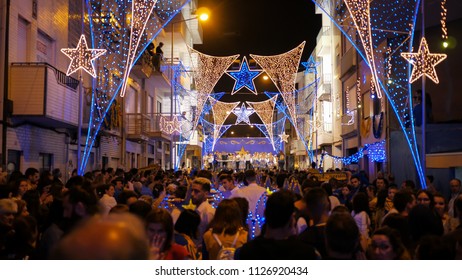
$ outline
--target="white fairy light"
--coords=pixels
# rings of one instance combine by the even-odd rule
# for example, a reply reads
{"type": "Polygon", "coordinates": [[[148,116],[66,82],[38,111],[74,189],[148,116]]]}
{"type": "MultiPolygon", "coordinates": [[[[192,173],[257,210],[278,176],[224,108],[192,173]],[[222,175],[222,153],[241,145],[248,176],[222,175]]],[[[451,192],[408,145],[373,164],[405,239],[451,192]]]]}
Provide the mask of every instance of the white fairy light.
{"type": "Polygon", "coordinates": [[[244,102],[241,106],[240,108],[236,109],[233,110],[233,112],[237,117],[237,119],[235,124],[240,124],[238,123],[244,122],[250,125],[250,121],[249,116],[253,114],[254,112],[254,110],[250,108],[250,109],[245,106],[244,102]]]}
{"type": "Polygon", "coordinates": [[[106,53],[106,49],[89,49],[86,40],[85,36],[82,34],[76,48],[64,48],[60,51],[72,60],[71,61],[66,74],[68,76],[80,69],[85,71],[95,78],[97,75],[93,64],[95,59],[102,55],[106,53]]]}
{"type": "Polygon", "coordinates": [[[210,56],[199,52],[189,47],[191,54],[197,54],[197,65],[194,65],[195,70],[194,73],[195,82],[197,93],[197,102],[195,118],[193,121],[193,128],[196,127],[198,122],[204,106],[210,94],[218,81],[230,66],[240,55],[236,55],[223,57],[210,56]]]}
{"type": "Polygon", "coordinates": [[[259,116],[266,128],[267,129],[269,138],[273,145],[274,147],[273,130],[273,118],[274,114],[273,114],[277,96],[277,94],[270,99],[264,101],[258,102],[254,102],[246,101],[255,111],[255,113],[259,116]]]}
{"type": "Polygon", "coordinates": [[[160,130],[165,133],[171,135],[169,134],[173,134],[175,132],[181,133],[182,132],[181,128],[184,121],[181,120],[180,121],[178,116],[173,116],[172,120],[169,121],[166,117],[162,116],[161,115],[159,122],[160,126],[160,130]]]}
{"type": "Polygon", "coordinates": [[[288,109],[290,117],[292,118],[292,122],[295,127],[297,118],[294,92],[296,91],[295,86],[296,76],[300,62],[301,56],[304,48],[305,42],[302,42],[299,46],[283,54],[272,56],[266,56],[250,55],[263,69],[268,75],[281,93],[288,109]]]}
{"type": "Polygon", "coordinates": [[[285,132],[284,130],[283,133],[279,135],[279,136],[283,142],[288,143],[289,134],[288,136],[285,132]]]}

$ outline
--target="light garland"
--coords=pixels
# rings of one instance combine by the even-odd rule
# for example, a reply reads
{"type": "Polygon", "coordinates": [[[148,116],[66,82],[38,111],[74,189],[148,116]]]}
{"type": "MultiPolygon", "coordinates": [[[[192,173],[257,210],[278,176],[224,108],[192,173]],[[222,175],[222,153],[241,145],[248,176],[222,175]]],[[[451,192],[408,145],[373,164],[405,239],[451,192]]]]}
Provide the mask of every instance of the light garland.
{"type": "Polygon", "coordinates": [[[281,93],[286,104],[292,123],[296,130],[296,122],[297,118],[295,96],[294,97],[296,76],[302,53],[304,48],[305,42],[302,42],[299,46],[283,54],[272,56],[268,56],[250,55],[262,68],[268,75],[281,93]]]}
{"type": "Polygon", "coordinates": [[[69,76],[74,73],[80,69],[84,70],[93,77],[96,78],[97,75],[94,66],[94,60],[107,52],[105,49],[90,49],[87,44],[85,36],[82,34],[76,48],[62,48],[61,52],[71,59],[66,75],[69,76]]]}
{"type": "Polygon", "coordinates": [[[349,90],[350,92],[349,86],[347,86],[345,92],[345,99],[346,113],[349,114],[350,112],[350,101],[349,90]]]}
{"type": "Polygon", "coordinates": [[[214,128],[214,142],[213,146],[215,146],[216,141],[221,137],[220,133],[222,128],[225,121],[228,117],[239,104],[240,102],[227,103],[216,100],[210,97],[212,105],[212,109],[215,127],[214,128]]]}
{"type": "Polygon", "coordinates": [[[357,101],[357,105],[358,103],[357,107],[360,108],[362,107],[362,103],[361,86],[361,81],[359,77],[357,80],[356,87],[357,101]]]}
{"type": "Polygon", "coordinates": [[[255,113],[259,116],[267,130],[268,134],[268,139],[269,137],[274,149],[273,128],[272,126],[273,120],[274,113],[273,115],[276,99],[277,99],[277,95],[265,101],[257,102],[253,102],[247,101],[248,104],[254,109],[255,113]]]}
{"type": "Polygon", "coordinates": [[[193,129],[196,127],[198,122],[204,106],[209,96],[216,84],[222,76],[230,66],[240,55],[236,55],[223,57],[210,56],[199,52],[189,47],[191,54],[196,54],[198,58],[197,65],[194,65],[195,70],[194,72],[195,82],[197,93],[197,102],[195,118],[193,121],[193,129]]]}
{"type": "Polygon", "coordinates": [[[239,109],[234,109],[233,112],[237,117],[236,123],[234,124],[240,124],[238,123],[244,122],[249,125],[250,125],[250,121],[249,116],[253,114],[255,110],[246,108],[245,104],[244,103],[246,102],[244,102],[239,109]]]}
{"type": "Polygon", "coordinates": [[[447,58],[447,54],[430,53],[426,39],[422,37],[419,48],[417,53],[405,52],[401,53],[401,56],[405,59],[411,64],[414,65],[409,83],[412,83],[424,75],[430,78],[434,83],[438,84],[439,80],[437,76],[435,66],[447,58]]]}
{"type": "Polygon", "coordinates": [[[129,71],[125,71],[123,79],[124,83],[121,89],[120,96],[124,97],[128,80],[129,75],[134,64],[138,48],[140,43],[143,38],[144,32],[146,28],[147,22],[150,18],[157,0],[132,0],[132,16],[130,22],[130,27],[131,25],[128,53],[128,57],[126,62],[125,67],[129,71]]]}
{"type": "Polygon", "coordinates": [[[349,165],[353,163],[358,163],[360,159],[364,157],[366,150],[370,162],[384,162],[388,159],[386,157],[385,144],[385,140],[384,140],[370,144],[365,144],[364,147],[359,148],[358,152],[348,157],[340,157],[331,155],[325,152],[321,155],[331,157],[336,163],[341,163],[345,165],[349,165]]]}
{"type": "MultiPolygon", "coordinates": [[[[441,24],[442,34],[442,39],[446,42],[443,42],[447,44],[448,37],[447,24],[446,26],[447,15],[446,0],[442,0],[441,3],[441,21],[440,19],[441,24]]],[[[446,45],[445,47],[447,47],[446,45]]]]}
{"type": "MultiPolygon", "coordinates": [[[[372,39],[371,25],[370,23],[371,19],[370,10],[370,0],[345,0],[344,2],[351,15],[357,31],[361,40],[362,46],[363,46],[368,64],[370,67],[372,75],[372,79],[374,82],[378,80],[378,77],[376,65],[374,58],[374,49],[372,39]]],[[[379,87],[377,93],[378,98],[382,98],[382,93],[379,87]]]]}
{"type": "Polygon", "coordinates": [[[231,95],[232,95],[240,90],[245,87],[246,88],[256,95],[258,94],[255,87],[254,79],[262,73],[262,71],[256,70],[250,70],[246,57],[244,57],[239,70],[229,70],[226,72],[229,76],[235,80],[235,83],[231,95]]]}

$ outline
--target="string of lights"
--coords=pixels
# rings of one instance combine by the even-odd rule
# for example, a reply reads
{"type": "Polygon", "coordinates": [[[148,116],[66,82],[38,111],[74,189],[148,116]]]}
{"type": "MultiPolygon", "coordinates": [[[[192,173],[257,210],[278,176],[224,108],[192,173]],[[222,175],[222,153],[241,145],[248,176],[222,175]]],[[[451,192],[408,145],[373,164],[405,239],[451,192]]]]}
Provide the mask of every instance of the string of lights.
{"type": "Polygon", "coordinates": [[[344,165],[348,165],[356,163],[367,154],[370,162],[386,162],[385,140],[369,144],[365,144],[364,147],[359,148],[358,152],[350,156],[346,157],[340,157],[331,155],[327,152],[323,152],[322,157],[326,156],[332,158],[335,162],[335,164],[341,163],[344,165]]]}
{"type": "Polygon", "coordinates": [[[449,46],[446,44],[448,44],[447,39],[448,41],[448,32],[446,23],[447,19],[447,15],[446,0],[442,0],[441,3],[441,21],[440,19],[442,34],[442,38],[444,41],[443,46],[445,47],[449,46]]]}
{"type": "Polygon", "coordinates": [[[256,95],[258,94],[255,86],[254,79],[260,75],[263,72],[259,70],[250,70],[248,64],[247,59],[244,55],[244,57],[241,64],[239,70],[229,70],[226,72],[229,76],[235,80],[235,83],[231,95],[237,92],[243,88],[246,88],[256,95]]]}
{"type": "Polygon", "coordinates": [[[275,106],[275,102],[277,98],[277,96],[275,96],[267,100],[259,102],[255,102],[247,101],[248,104],[252,107],[255,112],[260,118],[265,126],[268,133],[268,137],[272,143],[272,144],[274,148],[273,129],[272,125],[273,121],[273,118],[274,114],[273,114],[275,106]]]}

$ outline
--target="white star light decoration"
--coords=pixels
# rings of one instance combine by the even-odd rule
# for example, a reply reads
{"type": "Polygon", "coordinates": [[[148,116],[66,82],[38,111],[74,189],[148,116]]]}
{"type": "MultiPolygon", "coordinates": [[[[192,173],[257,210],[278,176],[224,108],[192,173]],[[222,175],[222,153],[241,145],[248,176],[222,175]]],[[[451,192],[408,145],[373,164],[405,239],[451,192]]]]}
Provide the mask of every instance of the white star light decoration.
{"type": "Polygon", "coordinates": [[[64,48],[60,51],[72,60],[68,68],[66,75],[69,76],[77,71],[77,70],[82,69],[95,78],[97,75],[94,66],[94,60],[100,56],[106,53],[106,49],[89,49],[84,35],[82,34],[76,48],[64,48]]]}
{"type": "Polygon", "coordinates": [[[309,56],[311,57],[305,62],[301,62],[302,66],[306,68],[305,69],[304,73],[305,75],[309,73],[313,73],[317,72],[317,68],[320,64],[320,62],[317,62],[315,61],[313,56],[309,56]]]}
{"type": "Polygon", "coordinates": [[[279,136],[283,142],[288,143],[289,134],[288,136],[285,132],[284,130],[283,134],[279,135],[279,136]]]}
{"type": "Polygon", "coordinates": [[[244,103],[243,103],[239,109],[234,109],[233,112],[237,117],[236,123],[234,124],[240,124],[238,123],[244,122],[250,125],[250,121],[249,116],[253,114],[254,112],[255,111],[251,108],[247,109],[244,103]]]}
{"type": "Polygon", "coordinates": [[[181,127],[183,123],[183,121],[181,120],[179,120],[178,116],[173,116],[172,120],[170,121],[165,118],[166,117],[161,116],[160,119],[159,124],[160,122],[160,130],[166,133],[167,134],[172,134],[176,131],[179,133],[181,133],[181,127]]]}
{"type": "Polygon", "coordinates": [[[426,39],[423,37],[421,40],[419,48],[417,53],[407,53],[405,52],[401,53],[401,56],[413,65],[414,65],[409,83],[412,83],[424,75],[425,75],[438,85],[439,81],[436,71],[435,66],[447,58],[447,54],[442,54],[436,53],[434,54],[430,53],[426,39]]]}
{"type": "Polygon", "coordinates": [[[246,88],[256,95],[257,95],[255,86],[254,79],[262,73],[262,71],[256,70],[250,70],[246,57],[244,57],[239,70],[230,70],[225,72],[236,81],[235,82],[231,95],[232,95],[240,90],[245,87],[246,88]]]}

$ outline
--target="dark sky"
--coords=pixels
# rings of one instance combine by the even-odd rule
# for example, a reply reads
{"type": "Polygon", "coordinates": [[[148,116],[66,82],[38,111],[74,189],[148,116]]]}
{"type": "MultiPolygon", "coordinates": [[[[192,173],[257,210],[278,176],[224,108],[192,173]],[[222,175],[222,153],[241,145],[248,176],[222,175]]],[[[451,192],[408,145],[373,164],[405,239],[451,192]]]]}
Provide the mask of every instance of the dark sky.
{"type": "Polygon", "coordinates": [[[317,34],[321,26],[321,16],[314,14],[314,3],[310,0],[199,0],[199,7],[205,6],[211,10],[211,17],[208,22],[203,24],[204,36],[204,44],[194,46],[199,51],[211,55],[228,55],[239,54],[248,56],[249,54],[268,55],[280,54],[290,50],[298,45],[303,41],[307,41],[303,55],[302,61],[306,61],[314,48],[317,34]]]}

